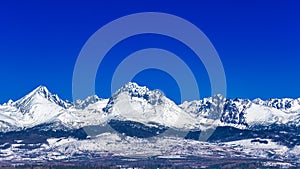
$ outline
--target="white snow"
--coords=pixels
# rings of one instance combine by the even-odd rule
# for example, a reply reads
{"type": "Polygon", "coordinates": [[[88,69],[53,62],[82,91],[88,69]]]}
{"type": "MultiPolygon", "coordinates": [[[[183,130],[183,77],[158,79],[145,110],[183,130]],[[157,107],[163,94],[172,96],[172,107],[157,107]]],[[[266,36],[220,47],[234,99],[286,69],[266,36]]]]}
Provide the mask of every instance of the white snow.
{"type": "Polygon", "coordinates": [[[263,105],[252,104],[245,112],[246,122],[251,125],[256,124],[261,124],[266,125],[276,123],[284,124],[290,121],[294,115],[295,114],[289,114],[277,109],[271,107],[261,106],[263,105]]]}

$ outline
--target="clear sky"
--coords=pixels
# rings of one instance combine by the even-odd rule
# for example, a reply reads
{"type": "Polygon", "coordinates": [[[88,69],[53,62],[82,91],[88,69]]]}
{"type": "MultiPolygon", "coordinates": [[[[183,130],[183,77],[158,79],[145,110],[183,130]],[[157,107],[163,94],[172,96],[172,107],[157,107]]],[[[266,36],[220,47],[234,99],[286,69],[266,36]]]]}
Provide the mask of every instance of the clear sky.
{"type": "MultiPolygon", "coordinates": [[[[0,74],[1,78],[0,89],[0,103],[6,102],[10,98],[15,100],[25,95],[39,85],[46,85],[51,92],[59,94],[60,98],[72,100],[72,75],[76,59],[82,47],[90,36],[105,24],[124,15],[140,12],[164,12],[176,15],[190,21],[201,29],[211,41],[218,52],[225,70],[227,81],[227,96],[232,98],[239,97],[252,99],[258,97],[265,99],[272,97],[289,97],[296,98],[300,97],[300,3],[294,0],[280,1],[268,1],[252,0],[247,1],[231,0],[225,1],[177,0],[151,0],[69,1],[18,1],[13,0],[0,2],[0,74]]],[[[200,85],[201,97],[210,96],[210,85],[206,71],[200,61],[192,57],[193,53],[185,46],[173,39],[156,35],[139,35],[125,40],[115,46],[106,56],[102,68],[108,68],[104,71],[99,71],[96,81],[96,94],[102,97],[109,97],[111,76],[118,63],[127,55],[137,50],[150,47],[156,47],[166,49],[177,54],[190,65],[192,69],[197,69],[199,76],[197,80],[200,85]]],[[[172,77],[158,70],[147,70],[138,74],[134,80],[143,85],[147,85],[151,88],[158,88],[164,91],[167,96],[178,102],[179,96],[178,87],[172,77]],[[159,82],[162,78],[166,83],[159,82]]]]}

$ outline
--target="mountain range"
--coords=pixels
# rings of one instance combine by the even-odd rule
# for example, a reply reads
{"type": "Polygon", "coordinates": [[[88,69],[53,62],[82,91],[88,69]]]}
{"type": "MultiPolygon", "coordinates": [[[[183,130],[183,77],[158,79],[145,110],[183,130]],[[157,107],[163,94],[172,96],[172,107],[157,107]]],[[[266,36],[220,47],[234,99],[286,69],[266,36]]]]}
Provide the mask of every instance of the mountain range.
{"type": "MultiPolygon", "coordinates": [[[[186,101],[179,105],[176,104],[165,96],[158,90],[151,91],[146,86],[142,87],[133,82],[129,82],[116,92],[108,99],[102,99],[95,95],[89,97],[84,100],[78,100],[73,103],[69,101],[65,101],[59,98],[57,94],[53,94],[45,87],[41,85],[28,94],[15,102],[11,100],[4,104],[0,105],[0,131],[5,132],[20,129],[30,128],[42,124],[54,122],[59,122],[69,128],[78,128],[90,125],[97,125],[106,123],[112,119],[127,120],[148,124],[154,123],[169,127],[181,129],[194,129],[201,128],[200,122],[210,119],[209,115],[212,113],[211,109],[213,105],[213,97],[192,101],[186,101]]],[[[268,126],[273,124],[282,125],[291,125],[300,126],[300,99],[291,99],[287,98],[281,99],[272,99],[266,100],[256,99],[252,100],[235,98],[237,99],[227,99],[221,102],[222,110],[219,111],[219,118],[218,125],[223,126],[233,126],[237,128],[249,128],[257,126],[268,126]]],[[[223,97],[220,94],[216,97],[223,97]]]]}
{"type": "MultiPolygon", "coordinates": [[[[27,95],[16,101],[9,101],[0,106],[0,159],[4,161],[11,161],[15,160],[24,161],[24,159],[39,160],[45,159],[50,160],[55,160],[73,157],[83,157],[77,154],[83,154],[87,152],[98,155],[107,152],[124,156],[136,155],[147,156],[148,152],[152,156],[170,155],[172,144],[181,145],[180,151],[186,151],[186,145],[199,144],[214,147],[227,151],[228,146],[237,145],[249,150],[247,155],[278,159],[285,159],[287,155],[295,162],[300,162],[297,156],[300,152],[300,134],[299,130],[300,122],[300,99],[272,99],[266,100],[256,99],[252,100],[244,99],[227,99],[220,95],[193,101],[186,101],[179,105],[175,103],[158,90],[151,90],[133,82],[129,82],[119,89],[108,99],[103,99],[96,96],[91,96],[85,99],[72,102],[63,100],[43,86],[39,86],[27,95]],[[139,143],[136,149],[126,153],[124,147],[129,147],[139,143]],[[258,150],[254,145],[263,147],[269,145],[267,150],[262,148],[258,150]],[[144,138],[157,139],[155,144],[144,138]],[[158,142],[163,143],[166,147],[158,146],[158,142]],[[208,141],[207,144],[200,141],[208,141]],[[146,151],[146,154],[139,154],[146,151]],[[157,150],[152,149],[157,146],[157,150]]],[[[200,155],[196,152],[188,152],[180,155],[200,155]]],[[[235,148],[230,152],[237,153],[235,148]]]]}

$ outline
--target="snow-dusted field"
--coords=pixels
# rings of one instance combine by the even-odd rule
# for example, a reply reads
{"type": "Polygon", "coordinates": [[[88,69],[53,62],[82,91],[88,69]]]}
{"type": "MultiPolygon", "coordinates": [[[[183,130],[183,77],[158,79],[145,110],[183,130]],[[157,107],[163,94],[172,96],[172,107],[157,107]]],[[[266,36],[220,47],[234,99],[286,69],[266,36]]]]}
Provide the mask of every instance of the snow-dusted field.
{"type": "Polygon", "coordinates": [[[255,161],[259,161],[260,165],[270,166],[283,168],[286,167],[299,167],[299,154],[300,150],[299,146],[292,149],[277,144],[271,141],[267,144],[255,142],[251,144],[251,140],[244,140],[222,143],[210,143],[171,137],[165,137],[146,139],[127,137],[123,137],[117,134],[108,133],[104,133],[94,138],[85,140],[79,140],[72,138],[51,138],[47,139],[47,143],[43,144],[38,148],[31,150],[22,149],[22,142],[17,144],[13,144],[5,149],[2,149],[0,156],[2,165],[9,164],[38,164],[40,163],[45,165],[50,164],[70,163],[73,161],[97,162],[97,160],[102,158],[115,160],[116,164],[119,164],[118,160],[129,160],[135,162],[147,159],[158,160],[176,160],[182,163],[197,165],[209,166],[218,164],[212,160],[224,160],[223,163],[233,163],[232,166],[237,165],[237,159],[241,159],[241,163],[249,163],[255,161]],[[211,160],[211,164],[207,163],[202,159],[207,159],[211,160]]]}

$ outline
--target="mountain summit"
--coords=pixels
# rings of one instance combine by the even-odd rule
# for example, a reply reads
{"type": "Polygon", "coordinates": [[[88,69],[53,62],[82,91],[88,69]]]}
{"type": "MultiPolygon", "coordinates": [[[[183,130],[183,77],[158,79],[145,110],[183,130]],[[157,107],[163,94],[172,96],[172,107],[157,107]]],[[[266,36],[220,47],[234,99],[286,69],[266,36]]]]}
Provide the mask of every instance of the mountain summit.
{"type": "Polygon", "coordinates": [[[64,101],[57,96],[59,95],[53,94],[44,86],[38,86],[38,87],[28,94],[14,103],[15,106],[21,109],[21,111],[29,111],[31,105],[32,105],[44,102],[50,102],[58,105],[64,108],[67,108],[71,106],[72,105],[68,102],[64,101]]]}
{"type": "Polygon", "coordinates": [[[177,105],[172,101],[166,97],[163,93],[158,90],[151,91],[147,87],[143,86],[143,87],[133,82],[129,82],[113,94],[109,101],[107,105],[103,110],[112,116],[118,119],[123,120],[137,121],[146,124],[151,124],[155,123],[169,127],[182,128],[193,128],[197,122],[189,114],[184,111],[177,105]]]}

